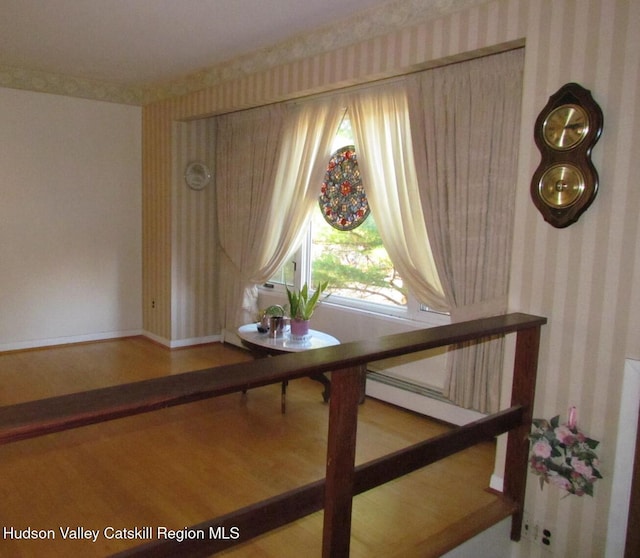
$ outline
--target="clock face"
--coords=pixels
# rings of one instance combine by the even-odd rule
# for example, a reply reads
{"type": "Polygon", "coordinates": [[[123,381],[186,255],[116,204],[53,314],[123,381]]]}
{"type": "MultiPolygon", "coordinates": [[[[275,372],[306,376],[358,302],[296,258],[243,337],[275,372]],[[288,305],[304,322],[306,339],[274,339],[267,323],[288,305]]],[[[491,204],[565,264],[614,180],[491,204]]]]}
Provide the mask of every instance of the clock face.
{"type": "Polygon", "coordinates": [[[557,228],[564,228],[577,221],[593,202],[598,191],[598,174],[591,160],[591,150],[601,135],[603,122],[602,111],[591,95],[590,91],[576,83],[567,83],[552,95],[536,119],[534,130],[534,140],[541,154],[541,160],[532,178],[530,185],[531,198],[537,208],[548,223],[557,228]]]}
{"type": "Polygon", "coordinates": [[[185,173],[185,180],[188,186],[194,190],[202,190],[211,181],[211,173],[209,169],[205,164],[198,162],[193,162],[188,164],[185,173]]]}
{"type": "Polygon", "coordinates": [[[549,206],[556,208],[566,208],[571,206],[578,201],[584,192],[586,186],[584,177],[581,171],[576,167],[570,164],[558,164],[549,168],[542,176],[539,181],[538,190],[541,197],[549,206]]]}
{"type": "Polygon", "coordinates": [[[567,104],[556,108],[546,118],[543,125],[543,137],[545,141],[550,147],[560,150],[567,150],[572,148],[579,144],[586,136],[589,130],[589,124],[587,115],[583,108],[574,104],[567,104]]]}

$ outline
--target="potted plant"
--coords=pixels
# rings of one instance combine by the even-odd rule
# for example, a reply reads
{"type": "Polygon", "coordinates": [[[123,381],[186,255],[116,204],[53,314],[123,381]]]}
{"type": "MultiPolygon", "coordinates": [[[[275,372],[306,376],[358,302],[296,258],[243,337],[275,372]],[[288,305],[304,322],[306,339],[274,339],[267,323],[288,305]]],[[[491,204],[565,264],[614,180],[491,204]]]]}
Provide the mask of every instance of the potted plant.
{"type": "Polygon", "coordinates": [[[321,302],[320,298],[322,294],[327,288],[329,282],[323,282],[311,295],[307,283],[298,291],[292,291],[287,287],[287,293],[289,304],[289,309],[291,320],[291,338],[298,339],[304,340],[308,336],[309,326],[309,321],[317,305],[321,302]]]}

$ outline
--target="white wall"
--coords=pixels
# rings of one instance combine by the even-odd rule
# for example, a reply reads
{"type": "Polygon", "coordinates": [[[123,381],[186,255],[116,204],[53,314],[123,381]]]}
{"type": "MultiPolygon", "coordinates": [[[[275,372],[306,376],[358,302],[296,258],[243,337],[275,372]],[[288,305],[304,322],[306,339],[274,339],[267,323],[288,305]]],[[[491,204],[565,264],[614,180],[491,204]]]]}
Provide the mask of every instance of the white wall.
{"type": "Polygon", "coordinates": [[[141,108],[39,93],[0,88],[0,272],[0,350],[116,336],[141,331],[141,108]]]}
{"type": "Polygon", "coordinates": [[[511,520],[508,518],[493,526],[444,555],[443,558],[508,558],[511,554],[508,546],[503,543],[510,538],[511,520]]]}

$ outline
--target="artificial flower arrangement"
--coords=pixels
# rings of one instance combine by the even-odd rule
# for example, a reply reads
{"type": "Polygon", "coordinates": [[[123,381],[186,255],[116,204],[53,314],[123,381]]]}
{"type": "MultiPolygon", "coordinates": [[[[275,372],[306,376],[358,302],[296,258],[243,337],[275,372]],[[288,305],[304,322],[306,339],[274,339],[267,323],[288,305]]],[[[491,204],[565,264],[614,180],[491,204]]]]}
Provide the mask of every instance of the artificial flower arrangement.
{"type": "Polygon", "coordinates": [[[540,485],[542,490],[545,482],[579,496],[588,495],[593,497],[593,487],[596,480],[603,478],[598,470],[599,462],[595,449],[600,442],[587,437],[577,429],[575,417],[575,407],[572,407],[569,414],[569,421],[565,424],[560,424],[559,416],[555,416],[551,420],[541,419],[533,419],[532,432],[529,437],[532,443],[529,462],[532,473],[540,476],[540,485]]]}

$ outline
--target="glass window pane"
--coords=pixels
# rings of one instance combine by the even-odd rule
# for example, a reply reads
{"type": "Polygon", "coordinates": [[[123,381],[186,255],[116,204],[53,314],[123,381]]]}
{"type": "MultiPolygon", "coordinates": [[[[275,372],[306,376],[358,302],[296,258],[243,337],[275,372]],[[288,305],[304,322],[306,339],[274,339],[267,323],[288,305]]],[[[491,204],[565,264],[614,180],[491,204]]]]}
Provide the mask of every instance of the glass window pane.
{"type": "Polygon", "coordinates": [[[368,219],[357,228],[349,231],[341,231],[329,226],[319,211],[314,213],[311,246],[311,283],[313,287],[325,281],[329,282],[329,291],[334,295],[369,302],[401,307],[406,306],[407,300],[407,292],[383,245],[373,217],[369,215],[368,219]]]}
{"type": "MultiPolygon", "coordinates": [[[[315,288],[320,283],[327,281],[334,301],[341,296],[346,305],[349,300],[386,305],[395,308],[407,308],[407,291],[401,278],[392,263],[384,247],[374,220],[371,214],[358,226],[351,230],[339,230],[331,226],[325,219],[319,205],[318,209],[313,213],[309,259],[311,270],[302,270],[302,283],[309,272],[311,288],[315,288]]],[[[340,126],[333,145],[334,153],[347,146],[354,146],[354,141],[349,118],[347,113],[340,126]]],[[[295,279],[295,270],[293,262],[288,262],[269,282],[282,285],[293,286],[295,279]]],[[[321,191],[321,185],[317,185],[319,196],[321,191]]]]}
{"type": "Polygon", "coordinates": [[[292,287],[294,286],[295,270],[295,266],[294,262],[289,261],[282,266],[267,282],[270,283],[292,287]]]}

